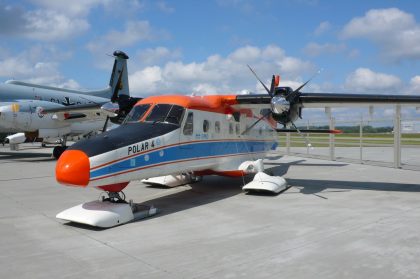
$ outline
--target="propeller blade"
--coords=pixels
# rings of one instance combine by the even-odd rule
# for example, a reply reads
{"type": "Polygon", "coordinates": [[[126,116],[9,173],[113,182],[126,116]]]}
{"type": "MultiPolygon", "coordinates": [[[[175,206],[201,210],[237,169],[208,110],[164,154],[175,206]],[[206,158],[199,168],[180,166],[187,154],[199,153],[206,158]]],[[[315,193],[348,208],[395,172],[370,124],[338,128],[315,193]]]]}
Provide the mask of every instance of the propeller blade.
{"type": "Polygon", "coordinates": [[[320,69],[308,80],[287,96],[286,99],[289,101],[293,100],[300,92],[299,91],[305,86],[314,78],[319,74],[321,73],[322,69],[320,69]]]}
{"type": "MultiPolygon", "coordinates": [[[[262,85],[270,96],[271,97],[273,97],[273,95],[269,89],[267,87],[261,80],[251,67],[247,64],[247,65],[250,70],[254,75],[257,79],[262,85]]],[[[273,83],[272,81],[272,85],[273,87],[273,83]]],[[[274,75],[273,78],[274,80],[274,75]]]]}
{"type": "Polygon", "coordinates": [[[250,130],[258,123],[263,119],[267,117],[272,113],[271,110],[269,111],[265,114],[262,116],[255,122],[243,132],[242,131],[241,135],[245,134],[250,130]]]}
{"type": "Polygon", "coordinates": [[[106,118],[106,120],[103,127],[102,132],[105,132],[108,124],[108,122],[110,118],[108,115],[106,118]]]}

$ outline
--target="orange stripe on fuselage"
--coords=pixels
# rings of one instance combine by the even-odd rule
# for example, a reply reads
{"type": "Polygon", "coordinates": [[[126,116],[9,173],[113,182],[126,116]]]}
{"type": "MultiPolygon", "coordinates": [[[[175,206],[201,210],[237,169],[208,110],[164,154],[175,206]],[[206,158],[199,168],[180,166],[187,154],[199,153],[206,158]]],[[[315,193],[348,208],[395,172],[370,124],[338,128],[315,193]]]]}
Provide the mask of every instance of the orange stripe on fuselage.
{"type": "Polygon", "coordinates": [[[237,104],[236,95],[218,95],[196,96],[174,95],[167,95],[163,96],[153,96],[145,98],[139,101],[136,105],[145,104],[172,104],[181,106],[186,108],[218,113],[228,114],[233,112],[231,106],[237,104]]]}

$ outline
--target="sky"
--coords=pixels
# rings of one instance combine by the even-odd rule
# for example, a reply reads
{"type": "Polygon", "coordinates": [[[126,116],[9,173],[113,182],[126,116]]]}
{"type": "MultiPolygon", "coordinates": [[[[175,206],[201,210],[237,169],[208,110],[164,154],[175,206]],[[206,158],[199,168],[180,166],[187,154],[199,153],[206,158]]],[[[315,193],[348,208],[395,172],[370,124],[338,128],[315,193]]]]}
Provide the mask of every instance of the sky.
{"type": "Polygon", "coordinates": [[[0,82],[12,79],[76,89],[98,89],[108,86],[113,59],[110,55],[116,50],[122,50],[129,55],[128,66],[130,90],[132,95],[141,97],[174,93],[186,94],[261,93],[265,92],[245,65],[251,65],[268,85],[272,74],[280,74],[282,85],[296,88],[316,73],[322,71],[302,92],[331,92],[397,94],[420,94],[420,2],[407,0],[332,1],[312,0],[261,0],[257,1],[233,0],[181,1],[123,0],[40,0],[14,1],[0,0],[0,82]]]}

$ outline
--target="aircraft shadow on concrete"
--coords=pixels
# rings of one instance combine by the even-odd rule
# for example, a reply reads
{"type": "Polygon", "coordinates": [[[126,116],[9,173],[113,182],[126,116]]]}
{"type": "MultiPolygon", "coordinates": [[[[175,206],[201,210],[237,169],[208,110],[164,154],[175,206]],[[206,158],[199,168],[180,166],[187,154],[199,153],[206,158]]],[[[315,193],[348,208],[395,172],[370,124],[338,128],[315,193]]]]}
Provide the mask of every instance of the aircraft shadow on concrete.
{"type": "MultiPolygon", "coordinates": [[[[189,185],[186,190],[160,197],[148,200],[140,204],[151,205],[159,209],[159,213],[146,219],[135,220],[130,223],[146,221],[155,218],[156,218],[175,213],[222,200],[242,193],[242,188],[243,184],[242,179],[215,177],[217,176],[207,176],[202,181],[189,185]]],[[[72,222],[68,222],[63,225],[84,229],[98,231],[106,230],[108,228],[99,228],[72,222]]],[[[168,187],[157,187],[160,189],[168,189],[168,187]]],[[[157,188],[156,186],[145,186],[148,187],[157,188]]],[[[135,202],[135,197],[128,197],[133,198],[135,202]]]]}
{"type": "MultiPolygon", "coordinates": [[[[156,215],[142,220],[133,220],[134,223],[156,218],[201,206],[232,197],[243,193],[242,186],[253,179],[252,175],[244,180],[236,178],[226,178],[214,176],[209,176],[204,178],[201,182],[191,184],[189,189],[164,196],[145,201],[141,204],[152,205],[161,211],[156,215]]],[[[301,179],[287,179],[289,186],[299,190],[299,192],[288,192],[289,188],[282,192],[284,194],[299,194],[314,195],[325,200],[326,198],[319,193],[336,192],[348,192],[355,189],[359,189],[383,191],[391,191],[420,192],[420,185],[377,182],[363,182],[345,181],[323,180],[301,179]]],[[[347,164],[318,164],[302,163],[307,160],[299,160],[288,163],[266,163],[266,165],[274,165],[275,167],[267,169],[275,175],[282,175],[286,174],[290,166],[296,165],[303,166],[310,166],[341,167],[347,164]]],[[[104,229],[73,223],[64,223],[67,225],[90,230],[100,231],[104,229]]],[[[267,197],[278,196],[271,194],[257,193],[252,195],[267,197]]],[[[167,189],[167,187],[162,187],[162,189],[167,189]]],[[[145,186],[148,187],[156,187],[154,186],[145,186]]]]}
{"type": "MultiPolygon", "coordinates": [[[[326,197],[319,195],[319,193],[336,192],[348,192],[352,190],[386,191],[409,192],[420,192],[420,184],[406,184],[398,183],[376,182],[350,181],[326,180],[302,179],[296,179],[288,178],[287,181],[289,186],[299,190],[300,194],[314,195],[324,199],[328,199],[326,197]]],[[[304,166],[308,167],[312,166],[321,167],[342,167],[348,165],[344,163],[332,163],[324,164],[302,163],[307,160],[300,160],[287,163],[265,162],[265,166],[276,166],[268,169],[275,175],[282,176],[286,174],[291,166],[304,166]]],[[[297,194],[295,191],[294,193],[285,191],[288,194],[297,194]]]]}
{"type": "Polygon", "coordinates": [[[298,179],[287,179],[288,183],[293,187],[299,189],[299,193],[304,194],[317,194],[321,192],[347,192],[353,190],[383,191],[404,192],[420,192],[420,184],[408,184],[396,183],[378,182],[348,181],[326,180],[298,179]]]}
{"type": "Polygon", "coordinates": [[[341,163],[327,163],[323,164],[323,163],[319,164],[315,163],[303,163],[307,161],[303,159],[287,163],[282,163],[266,161],[264,163],[265,166],[267,171],[273,175],[278,176],[282,176],[286,174],[291,166],[297,166],[318,167],[342,167],[347,165],[349,164],[341,163]]]}
{"type": "Polygon", "coordinates": [[[0,161],[3,160],[16,160],[24,162],[30,162],[49,161],[53,161],[57,159],[53,158],[52,158],[51,154],[47,153],[37,152],[30,153],[22,152],[0,152],[0,161]]]}

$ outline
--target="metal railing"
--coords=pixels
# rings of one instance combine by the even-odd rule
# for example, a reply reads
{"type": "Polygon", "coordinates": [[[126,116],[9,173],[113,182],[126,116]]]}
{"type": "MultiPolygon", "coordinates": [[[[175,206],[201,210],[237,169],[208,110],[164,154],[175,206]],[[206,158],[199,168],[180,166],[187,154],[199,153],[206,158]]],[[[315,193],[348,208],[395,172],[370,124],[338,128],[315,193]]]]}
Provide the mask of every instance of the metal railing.
{"type": "Polygon", "coordinates": [[[326,126],[333,130],[337,126],[350,126],[359,128],[357,133],[335,135],[333,134],[326,135],[318,134],[305,134],[301,135],[293,133],[284,133],[280,134],[280,146],[279,151],[284,154],[325,159],[336,161],[343,161],[355,163],[379,165],[400,168],[420,170],[420,133],[405,134],[402,130],[402,121],[420,122],[420,117],[408,118],[403,118],[401,112],[401,106],[397,105],[394,108],[394,117],[378,119],[368,117],[350,120],[336,120],[330,108],[325,108],[327,119],[324,121],[306,121],[306,128],[326,126]],[[372,125],[377,127],[386,126],[392,126],[392,131],[381,133],[366,133],[365,128],[372,125]],[[306,144],[310,141],[310,145],[306,144]]]}

